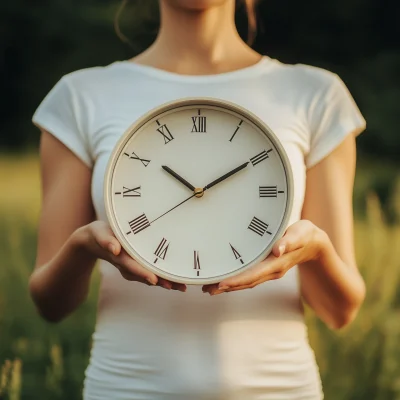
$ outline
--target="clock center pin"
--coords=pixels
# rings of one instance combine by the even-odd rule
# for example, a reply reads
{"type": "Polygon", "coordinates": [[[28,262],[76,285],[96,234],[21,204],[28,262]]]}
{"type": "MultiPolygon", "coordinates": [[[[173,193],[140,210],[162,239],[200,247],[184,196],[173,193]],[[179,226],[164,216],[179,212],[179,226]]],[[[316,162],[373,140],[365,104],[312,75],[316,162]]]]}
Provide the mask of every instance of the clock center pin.
{"type": "Polygon", "coordinates": [[[199,198],[203,196],[204,195],[204,191],[203,188],[195,188],[194,192],[195,196],[199,198]]]}

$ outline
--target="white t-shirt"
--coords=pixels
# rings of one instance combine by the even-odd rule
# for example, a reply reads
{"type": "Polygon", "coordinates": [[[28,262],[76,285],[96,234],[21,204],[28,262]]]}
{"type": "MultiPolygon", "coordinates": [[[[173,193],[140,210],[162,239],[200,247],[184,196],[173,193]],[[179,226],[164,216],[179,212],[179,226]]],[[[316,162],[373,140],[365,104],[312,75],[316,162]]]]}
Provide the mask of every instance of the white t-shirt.
{"type": "MultiPolygon", "coordinates": [[[[94,332],[90,363],[87,369],[84,390],[84,400],[281,400],[321,399],[323,395],[313,352],[309,347],[300,296],[297,267],[292,268],[282,279],[264,283],[253,289],[224,294],[212,297],[201,292],[201,287],[191,285],[186,293],[171,291],[124,280],[116,268],[103,261],[100,265],[102,276],[96,328],[94,332]]],[[[99,219],[106,220],[102,193],[104,173],[111,151],[122,134],[137,118],[160,104],[179,98],[201,96],[221,98],[238,104],[256,114],[270,126],[282,143],[292,164],[295,187],[295,198],[290,224],[300,219],[305,189],[306,170],[325,157],[353,131],[360,133],[365,127],[365,121],[344,84],[337,75],[322,69],[304,65],[288,65],[265,56],[257,64],[237,71],[207,76],[181,75],[121,60],[106,66],[79,70],[64,76],[41,103],[33,118],[34,123],[50,132],[93,170],[92,199],[99,219]]]]}

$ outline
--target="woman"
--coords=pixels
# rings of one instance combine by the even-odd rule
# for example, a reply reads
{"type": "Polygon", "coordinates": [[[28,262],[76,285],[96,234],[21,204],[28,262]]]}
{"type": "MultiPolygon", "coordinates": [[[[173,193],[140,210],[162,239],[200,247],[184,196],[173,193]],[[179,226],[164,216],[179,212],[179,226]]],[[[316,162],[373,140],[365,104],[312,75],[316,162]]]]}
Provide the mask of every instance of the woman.
{"type": "Polygon", "coordinates": [[[240,39],[234,24],[235,0],[160,0],[161,27],[155,43],[134,59],[73,72],[63,77],[44,100],[32,119],[42,132],[41,153],[43,188],[43,208],[40,221],[37,261],[30,282],[30,291],[41,315],[49,321],[60,321],[75,310],[85,299],[95,260],[100,259],[102,278],[97,321],[90,361],[86,374],[84,396],[85,400],[120,399],[241,399],[319,399],[323,397],[316,363],[308,342],[300,298],[309,304],[323,321],[332,328],[341,328],[354,318],[364,298],[364,283],[357,269],[353,246],[352,190],[355,167],[355,138],[365,127],[365,121],[342,81],[332,72],[305,65],[288,65],[257,53],[240,39]],[[275,244],[272,254],[259,265],[233,278],[200,289],[170,282],[147,271],[125,253],[107,225],[102,195],[104,173],[109,156],[118,139],[129,125],[147,111],[165,102],[188,96],[209,96],[229,100],[254,112],[270,126],[282,142],[292,164],[295,183],[295,199],[290,225],[285,235],[275,244]],[[176,291],[155,289],[153,285],[176,291]]]}

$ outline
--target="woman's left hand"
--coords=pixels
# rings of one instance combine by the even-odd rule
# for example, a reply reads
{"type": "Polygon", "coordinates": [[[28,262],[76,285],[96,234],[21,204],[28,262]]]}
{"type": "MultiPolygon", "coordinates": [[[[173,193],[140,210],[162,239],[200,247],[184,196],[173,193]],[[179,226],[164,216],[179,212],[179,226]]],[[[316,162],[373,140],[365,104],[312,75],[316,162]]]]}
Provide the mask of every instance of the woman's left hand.
{"type": "Polygon", "coordinates": [[[264,260],[258,264],[235,276],[222,281],[218,284],[203,285],[203,292],[213,295],[234,291],[253,288],[258,285],[266,281],[282,278],[289,269],[298,264],[313,260],[317,260],[323,251],[325,242],[329,240],[327,234],[308,220],[300,220],[289,227],[282,238],[275,243],[269,256],[264,260]]]}

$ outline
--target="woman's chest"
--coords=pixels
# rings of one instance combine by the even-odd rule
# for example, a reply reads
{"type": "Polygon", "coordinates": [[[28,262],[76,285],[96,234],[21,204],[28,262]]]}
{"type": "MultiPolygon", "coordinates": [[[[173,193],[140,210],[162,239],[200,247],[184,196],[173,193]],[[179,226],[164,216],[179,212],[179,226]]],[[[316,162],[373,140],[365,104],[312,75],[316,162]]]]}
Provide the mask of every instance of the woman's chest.
{"type": "MultiPolygon", "coordinates": [[[[152,109],[164,103],[187,97],[208,97],[222,99],[238,105],[254,114],[264,122],[274,133],[282,145],[289,159],[294,179],[294,205],[291,219],[293,223],[300,215],[305,189],[305,172],[304,157],[308,149],[308,133],[303,113],[290,104],[268,94],[259,92],[255,87],[251,90],[234,90],[230,87],[223,90],[216,90],[209,87],[190,90],[177,90],[171,91],[161,90],[158,96],[155,92],[153,96],[145,92],[141,98],[130,101],[118,99],[108,108],[103,107],[92,129],[91,136],[91,145],[95,162],[92,186],[92,194],[93,202],[99,218],[105,219],[105,214],[103,198],[103,187],[106,168],[111,154],[120,139],[130,126],[152,109]]],[[[214,121],[207,120],[207,128],[210,123],[218,124],[224,130],[224,120],[218,121],[218,117],[214,116],[214,121]]],[[[191,119],[196,128],[196,121],[200,122],[201,117],[195,116],[191,119]]],[[[214,150],[214,157],[230,157],[226,153],[218,155],[214,150]]],[[[154,137],[154,146],[158,145],[159,137],[154,137]]],[[[193,134],[193,130],[188,129],[187,135],[193,134]]],[[[180,157],[179,153],[174,155],[175,159],[180,157]]],[[[163,135],[171,135],[169,131],[163,135]]],[[[188,158],[182,153],[182,158],[188,158]]],[[[192,149],[193,153],[196,153],[196,149],[192,149]]],[[[142,155],[138,154],[139,161],[142,155]]],[[[232,129],[227,126],[227,130],[232,129]]]]}

